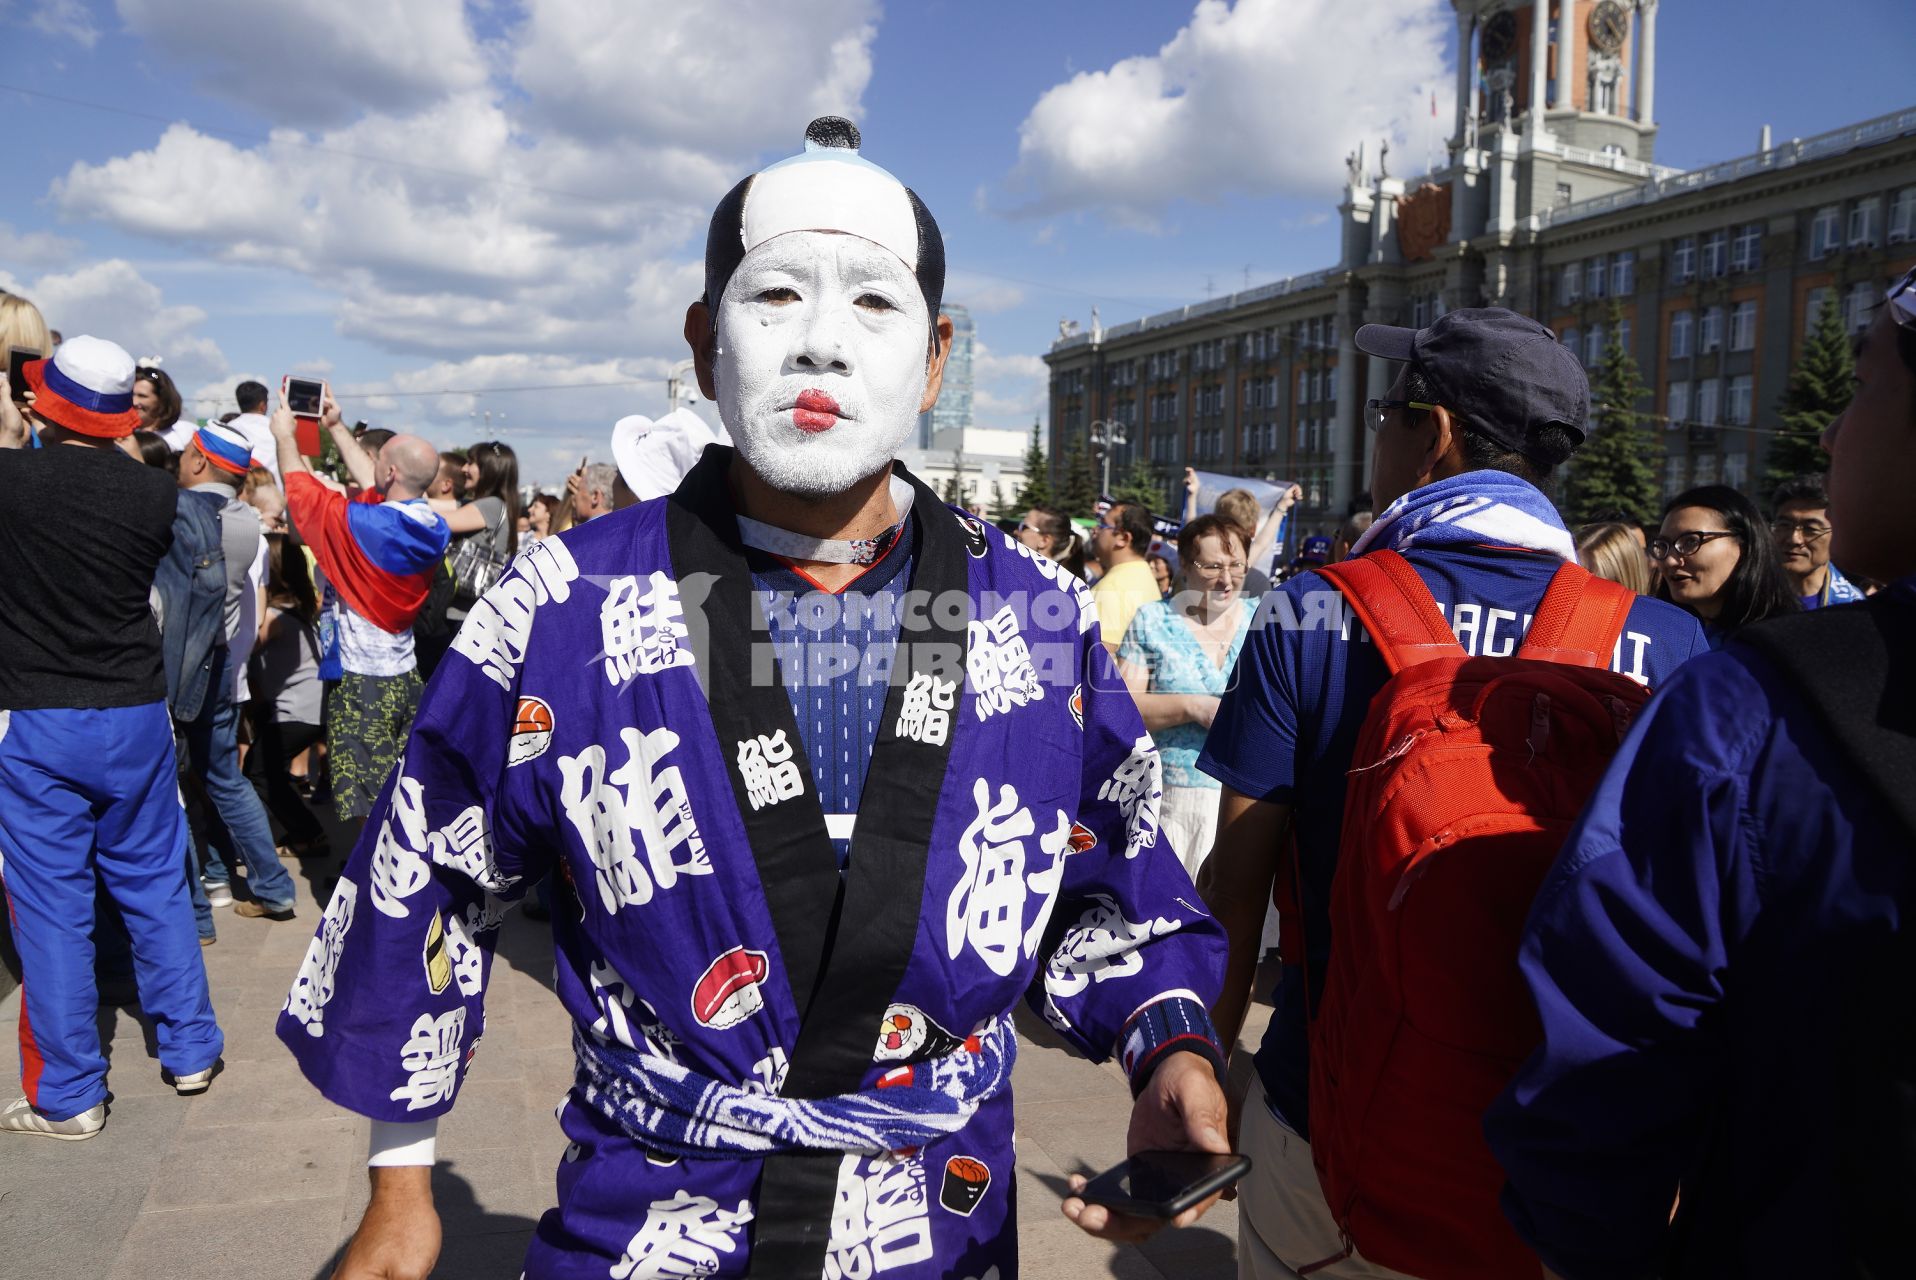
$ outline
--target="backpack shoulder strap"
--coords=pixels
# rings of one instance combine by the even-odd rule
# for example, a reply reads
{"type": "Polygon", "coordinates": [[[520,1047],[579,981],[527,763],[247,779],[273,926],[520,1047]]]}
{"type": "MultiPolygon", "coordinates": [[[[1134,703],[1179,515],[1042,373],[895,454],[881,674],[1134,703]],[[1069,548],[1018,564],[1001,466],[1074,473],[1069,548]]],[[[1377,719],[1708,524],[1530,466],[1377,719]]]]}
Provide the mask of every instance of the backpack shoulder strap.
{"type": "Polygon", "coordinates": [[[1359,558],[1319,567],[1316,571],[1335,585],[1364,626],[1393,675],[1407,666],[1442,658],[1465,654],[1420,576],[1399,553],[1382,548],[1359,558]]]}
{"type": "Polygon", "coordinates": [[[1780,617],[1738,631],[1735,642],[1760,652],[1792,682],[1815,711],[1822,727],[1846,755],[1850,766],[1879,794],[1907,832],[1916,837],[1916,690],[1905,657],[1916,642],[1916,602],[1898,592],[1886,591],[1866,601],[1780,617]]]}
{"type": "Polygon", "coordinates": [[[1622,585],[1597,576],[1568,561],[1558,569],[1535,614],[1526,638],[1517,654],[1518,658],[1602,669],[1607,669],[1637,595],[1622,585]]]}

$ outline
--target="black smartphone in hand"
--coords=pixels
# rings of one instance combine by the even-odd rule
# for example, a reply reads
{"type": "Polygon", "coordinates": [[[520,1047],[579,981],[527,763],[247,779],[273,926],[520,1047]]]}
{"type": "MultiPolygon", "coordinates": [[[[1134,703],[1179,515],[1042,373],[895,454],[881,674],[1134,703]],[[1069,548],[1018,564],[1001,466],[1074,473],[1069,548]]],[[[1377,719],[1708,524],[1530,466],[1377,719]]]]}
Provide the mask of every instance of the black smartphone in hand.
{"type": "Polygon", "coordinates": [[[8,371],[9,395],[16,400],[24,400],[29,390],[23,374],[23,369],[25,364],[42,358],[42,353],[34,349],[14,347],[9,349],[8,371]]]}
{"type": "Polygon", "coordinates": [[[1083,1200],[1138,1217],[1171,1219],[1239,1181],[1253,1167],[1250,1159],[1244,1155],[1185,1151],[1144,1151],[1092,1179],[1079,1195],[1083,1200]]]}

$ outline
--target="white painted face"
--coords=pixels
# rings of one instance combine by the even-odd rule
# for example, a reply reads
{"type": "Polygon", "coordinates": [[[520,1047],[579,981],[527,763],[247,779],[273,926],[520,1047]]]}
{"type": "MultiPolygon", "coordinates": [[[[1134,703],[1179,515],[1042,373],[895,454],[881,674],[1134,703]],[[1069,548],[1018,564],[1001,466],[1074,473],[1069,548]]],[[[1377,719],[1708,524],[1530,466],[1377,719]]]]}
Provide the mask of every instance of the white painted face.
{"type": "Polygon", "coordinates": [[[750,251],[732,275],[718,305],[716,374],[719,412],[743,458],[766,483],[783,492],[812,497],[837,493],[884,468],[911,434],[927,383],[931,319],[916,277],[895,254],[859,236],[807,230],[782,234],[750,251]]]}

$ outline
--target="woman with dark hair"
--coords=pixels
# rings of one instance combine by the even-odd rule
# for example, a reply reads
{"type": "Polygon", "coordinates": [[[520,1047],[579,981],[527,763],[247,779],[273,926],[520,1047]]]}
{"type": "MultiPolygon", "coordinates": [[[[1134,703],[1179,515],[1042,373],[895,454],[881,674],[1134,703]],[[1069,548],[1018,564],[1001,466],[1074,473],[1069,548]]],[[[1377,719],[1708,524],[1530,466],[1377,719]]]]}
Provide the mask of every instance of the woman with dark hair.
{"type": "Polygon", "coordinates": [[[144,427],[133,432],[132,439],[145,465],[165,470],[177,477],[179,457],[159,434],[144,427]]]}
{"type": "Polygon", "coordinates": [[[1061,565],[1076,577],[1083,578],[1085,574],[1085,543],[1064,513],[1054,508],[1041,507],[1028,510],[1017,527],[1015,537],[1025,547],[1061,565]]]}
{"type": "Polygon", "coordinates": [[[255,747],[246,754],[244,770],[263,800],[287,851],[298,857],[324,856],[329,850],[322,826],[303,801],[289,767],[296,758],[322,741],[322,687],[319,677],[318,599],[304,553],[281,532],[267,537],[268,557],[267,605],[251,660],[250,685],[254,700],[255,747]]]}
{"type": "Polygon", "coordinates": [[[1194,880],[1215,836],[1221,784],[1196,768],[1196,761],[1249,630],[1257,599],[1245,594],[1247,539],[1239,523],[1216,514],[1204,514],[1182,526],[1178,539],[1182,587],[1168,599],[1143,604],[1133,616],[1117,653],[1120,671],[1159,750],[1164,775],[1160,825],[1194,880]]]}
{"type": "Polygon", "coordinates": [[[553,516],[561,500],[550,493],[540,492],[533,497],[527,508],[527,518],[530,538],[535,541],[541,540],[550,535],[553,516]]]}
{"type": "Polygon", "coordinates": [[[1648,543],[1649,558],[1658,571],[1657,597],[1676,604],[1698,617],[1713,648],[1741,627],[1801,608],[1784,575],[1767,523],[1753,502],[1739,491],[1720,484],[1690,489],[1670,501],[1664,508],[1660,533],[1648,543]]]}
{"type": "Polygon", "coordinates": [[[171,448],[175,445],[175,437],[179,436],[179,446],[183,448],[184,438],[175,431],[183,410],[182,397],[170,375],[157,366],[142,366],[136,371],[133,390],[133,406],[141,415],[141,429],[160,435],[171,448]]]}
{"type": "Polygon", "coordinates": [[[453,604],[445,614],[454,624],[462,622],[478,595],[508,565],[518,549],[519,484],[516,455],[510,446],[496,440],[478,443],[466,450],[465,473],[467,502],[450,510],[444,500],[434,500],[433,505],[447,521],[453,537],[448,555],[458,581],[453,604]],[[482,581],[473,577],[472,566],[482,550],[488,553],[497,570],[482,581]]]}

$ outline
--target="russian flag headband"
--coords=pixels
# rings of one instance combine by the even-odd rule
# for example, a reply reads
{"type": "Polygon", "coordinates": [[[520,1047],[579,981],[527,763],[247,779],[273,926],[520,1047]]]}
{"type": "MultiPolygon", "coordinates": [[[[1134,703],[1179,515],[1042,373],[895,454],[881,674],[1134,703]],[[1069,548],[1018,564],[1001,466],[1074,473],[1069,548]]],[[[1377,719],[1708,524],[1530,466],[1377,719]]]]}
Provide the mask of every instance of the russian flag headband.
{"type": "Polygon", "coordinates": [[[252,464],[251,450],[245,441],[232,433],[205,425],[194,432],[193,440],[210,464],[219,469],[235,475],[246,475],[252,464]]]}

